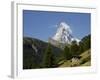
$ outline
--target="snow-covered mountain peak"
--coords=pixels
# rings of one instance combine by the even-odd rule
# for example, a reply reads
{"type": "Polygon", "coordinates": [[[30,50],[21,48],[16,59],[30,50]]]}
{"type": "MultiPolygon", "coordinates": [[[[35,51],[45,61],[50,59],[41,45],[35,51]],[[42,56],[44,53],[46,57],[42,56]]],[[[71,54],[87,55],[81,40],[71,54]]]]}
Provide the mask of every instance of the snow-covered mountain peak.
{"type": "Polygon", "coordinates": [[[58,28],[64,29],[70,33],[72,33],[72,30],[71,30],[69,25],[64,22],[61,22],[58,26],[58,28]]]}
{"type": "Polygon", "coordinates": [[[54,40],[60,43],[66,43],[70,44],[73,40],[76,40],[78,42],[80,41],[78,39],[73,37],[72,35],[72,31],[70,27],[67,23],[63,22],[62,22],[58,24],[57,32],[55,34],[52,38],[54,40]]]}

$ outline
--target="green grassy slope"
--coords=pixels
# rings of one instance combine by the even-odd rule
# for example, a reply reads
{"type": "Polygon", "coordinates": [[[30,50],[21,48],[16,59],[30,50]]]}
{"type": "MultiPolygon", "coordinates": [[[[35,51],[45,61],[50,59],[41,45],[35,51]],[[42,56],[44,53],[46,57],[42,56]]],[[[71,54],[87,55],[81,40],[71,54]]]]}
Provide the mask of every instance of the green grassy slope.
{"type": "MultiPolygon", "coordinates": [[[[80,55],[81,57],[78,62],[78,65],[74,65],[77,66],[90,66],[91,64],[91,53],[90,49],[84,52],[80,55]]],[[[62,64],[58,67],[72,67],[72,63],[71,60],[67,60],[65,61],[63,60],[61,61],[57,64],[62,64]]],[[[74,67],[74,66],[73,65],[73,67],[74,67]]]]}

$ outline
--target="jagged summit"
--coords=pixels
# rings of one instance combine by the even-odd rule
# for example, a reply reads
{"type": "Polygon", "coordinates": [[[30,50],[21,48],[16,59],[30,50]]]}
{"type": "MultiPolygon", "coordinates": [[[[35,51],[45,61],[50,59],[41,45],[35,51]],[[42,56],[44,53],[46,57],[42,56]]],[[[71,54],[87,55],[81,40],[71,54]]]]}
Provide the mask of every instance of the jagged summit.
{"type": "Polygon", "coordinates": [[[58,27],[56,32],[53,37],[49,38],[52,40],[50,40],[52,44],[52,41],[54,43],[55,42],[59,43],[57,42],[61,43],[65,43],[69,44],[73,41],[75,40],[75,41],[79,42],[80,40],[74,37],[73,37],[71,28],[70,27],[67,23],[63,22],[60,22],[58,25],[58,27]]]}
{"type": "Polygon", "coordinates": [[[73,36],[70,34],[72,34],[72,30],[71,30],[69,25],[64,22],[61,22],[58,26],[58,28],[56,34],[51,38],[61,43],[67,43],[65,42],[70,43],[71,39],[73,36]]]}

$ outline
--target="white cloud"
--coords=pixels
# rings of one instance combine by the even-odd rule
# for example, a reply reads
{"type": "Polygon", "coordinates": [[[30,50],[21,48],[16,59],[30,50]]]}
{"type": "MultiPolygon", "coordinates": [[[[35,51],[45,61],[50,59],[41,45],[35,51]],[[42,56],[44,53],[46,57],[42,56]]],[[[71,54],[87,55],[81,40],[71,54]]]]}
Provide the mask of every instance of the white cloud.
{"type": "Polygon", "coordinates": [[[48,27],[50,28],[57,28],[59,26],[55,25],[51,25],[51,26],[48,27]]]}

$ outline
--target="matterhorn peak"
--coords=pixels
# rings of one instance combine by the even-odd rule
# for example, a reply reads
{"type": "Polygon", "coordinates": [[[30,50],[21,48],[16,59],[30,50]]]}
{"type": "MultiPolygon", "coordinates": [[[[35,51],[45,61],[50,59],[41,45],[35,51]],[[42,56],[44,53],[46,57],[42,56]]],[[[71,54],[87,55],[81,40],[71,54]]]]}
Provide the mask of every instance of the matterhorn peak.
{"type": "Polygon", "coordinates": [[[59,22],[61,23],[57,26],[60,28],[65,29],[70,33],[72,34],[72,30],[71,30],[69,25],[68,24],[64,22],[59,22]]]}
{"type": "Polygon", "coordinates": [[[72,35],[72,31],[69,25],[65,22],[60,22],[57,27],[57,30],[55,34],[51,39],[54,41],[61,43],[62,43],[66,44],[64,43],[69,44],[73,41],[76,40],[77,42],[81,41],[78,39],[73,37],[72,35]]]}

